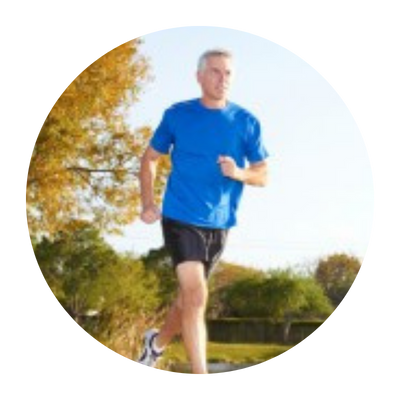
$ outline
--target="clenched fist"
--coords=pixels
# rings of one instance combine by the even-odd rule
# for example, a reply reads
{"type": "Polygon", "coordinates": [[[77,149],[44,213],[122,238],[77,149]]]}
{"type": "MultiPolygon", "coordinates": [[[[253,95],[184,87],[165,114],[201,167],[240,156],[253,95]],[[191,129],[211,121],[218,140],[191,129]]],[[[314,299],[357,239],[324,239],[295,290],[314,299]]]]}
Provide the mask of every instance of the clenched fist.
{"type": "Polygon", "coordinates": [[[242,172],[243,172],[241,168],[237,167],[235,160],[228,156],[219,156],[218,161],[217,161],[220,165],[222,174],[226,177],[228,177],[235,180],[241,181],[242,179],[242,172]]]}
{"type": "Polygon", "coordinates": [[[140,217],[142,221],[148,224],[151,224],[155,222],[161,218],[161,214],[159,208],[155,205],[151,205],[146,207],[142,210],[140,217]]]}

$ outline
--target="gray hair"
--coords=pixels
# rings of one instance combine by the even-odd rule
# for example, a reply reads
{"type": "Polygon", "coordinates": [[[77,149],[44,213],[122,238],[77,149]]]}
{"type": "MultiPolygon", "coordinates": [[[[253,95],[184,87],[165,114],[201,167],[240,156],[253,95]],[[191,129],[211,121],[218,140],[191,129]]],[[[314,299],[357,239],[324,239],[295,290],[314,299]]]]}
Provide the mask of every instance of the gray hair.
{"type": "Polygon", "coordinates": [[[209,50],[203,53],[200,57],[198,63],[198,71],[201,71],[205,69],[207,62],[210,57],[225,57],[231,59],[233,58],[232,53],[227,50],[223,49],[212,49],[214,50],[209,50]]]}

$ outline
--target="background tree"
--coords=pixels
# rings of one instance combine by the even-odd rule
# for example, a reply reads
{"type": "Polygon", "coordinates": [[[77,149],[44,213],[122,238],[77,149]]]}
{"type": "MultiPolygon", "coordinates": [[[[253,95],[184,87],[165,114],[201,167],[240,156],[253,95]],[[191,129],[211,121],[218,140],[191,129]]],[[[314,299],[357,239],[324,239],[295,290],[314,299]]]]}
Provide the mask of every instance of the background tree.
{"type": "Polygon", "coordinates": [[[329,302],[322,289],[312,277],[299,274],[288,269],[286,270],[274,270],[266,272],[263,276],[256,276],[240,280],[226,288],[224,297],[224,301],[229,305],[230,317],[236,317],[240,318],[247,317],[266,318],[275,323],[281,323],[283,328],[283,340],[286,341],[289,335],[291,325],[294,320],[303,320],[312,318],[319,319],[326,318],[332,311],[332,307],[329,302]]]}
{"type": "MultiPolygon", "coordinates": [[[[139,197],[137,173],[139,165],[139,158],[151,134],[150,127],[131,129],[126,121],[132,105],[136,102],[148,75],[148,62],[139,52],[140,40],[133,40],[120,46],[101,57],[80,74],[68,87],[58,100],[44,122],[33,151],[27,181],[27,213],[30,232],[32,237],[41,233],[53,234],[57,231],[75,229],[73,222],[84,219],[91,221],[102,229],[118,230],[119,226],[129,223],[136,217],[139,197]]],[[[164,181],[162,173],[155,184],[159,195],[164,181]]],[[[164,158],[161,163],[161,169],[167,168],[167,162],[164,158]]]]}
{"type": "Polygon", "coordinates": [[[334,254],[325,259],[320,260],[320,261],[315,272],[315,278],[320,283],[329,299],[330,299],[334,307],[338,306],[345,296],[353,283],[360,269],[361,265],[360,260],[355,257],[344,254],[334,254]]]}
{"type": "Polygon", "coordinates": [[[263,272],[255,268],[245,267],[235,264],[222,261],[218,265],[213,271],[209,280],[209,300],[207,310],[207,318],[221,318],[226,317],[232,314],[232,310],[229,302],[226,298],[228,288],[236,283],[247,279],[260,278],[264,276],[263,272]]]}
{"type": "Polygon", "coordinates": [[[97,339],[111,349],[131,359],[136,358],[142,339],[143,332],[150,326],[154,326],[160,323],[162,316],[159,310],[163,300],[158,295],[159,281],[156,275],[146,270],[142,262],[127,255],[119,257],[118,261],[101,270],[97,278],[92,284],[89,292],[88,301],[91,308],[97,311],[97,316],[91,325],[86,324],[86,329],[97,339]]]}
{"type": "Polygon", "coordinates": [[[51,240],[45,237],[34,248],[36,257],[43,274],[52,291],[65,309],[77,323],[81,323],[91,308],[89,301],[89,295],[91,287],[101,270],[117,262],[118,256],[115,252],[102,238],[99,232],[83,225],[81,230],[70,232],[60,232],[51,240]]]}
{"type": "Polygon", "coordinates": [[[141,261],[129,255],[121,255],[115,252],[110,245],[105,242],[99,232],[82,223],[80,231],[57,233],[53,239],[43,238],[35,247],[35,254],[44,276],[53,292],[64,308],[79,325],[98,340],[113,350],[131,359],[137,349],[144,328],[159,321],[160,315],[157,311],[160,307],[161,301],[158,295],[158,288],[159,282],[156,276],[150,272],[146,271],[141,261]]]}
{"type": "Polygon", "coordinates": [[[146,270],[156,275],[160,283],[159,288],[159,297],[161,298],[163,307],[167,306],[168,307],[177,294],[178,283],[170,255],[165,247],[151,250],[141,258],[146,270]]]}

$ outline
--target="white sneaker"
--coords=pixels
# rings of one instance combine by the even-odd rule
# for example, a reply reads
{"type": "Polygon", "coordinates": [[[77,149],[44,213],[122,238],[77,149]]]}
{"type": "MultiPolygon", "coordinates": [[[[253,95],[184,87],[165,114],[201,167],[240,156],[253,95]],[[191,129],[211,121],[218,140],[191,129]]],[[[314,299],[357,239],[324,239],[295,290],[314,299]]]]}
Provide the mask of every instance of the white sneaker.
{"type": "Polygon", "coordinates": [[[146,332],[144,336],[142,353],[138,361],[140,363],[152,367],[154,367],[156,363],[162,356],[163,352],[156,352],[153,347],[154,340],[158,334],[158,330],[151,329],[146,332]]]}

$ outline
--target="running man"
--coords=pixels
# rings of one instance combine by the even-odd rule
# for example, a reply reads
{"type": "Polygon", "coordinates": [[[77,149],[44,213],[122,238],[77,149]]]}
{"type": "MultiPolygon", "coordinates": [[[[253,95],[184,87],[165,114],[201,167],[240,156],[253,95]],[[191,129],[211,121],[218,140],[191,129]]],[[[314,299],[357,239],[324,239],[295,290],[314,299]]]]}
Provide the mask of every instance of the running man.
{"type": "Polygon", "coordinates": [[[236,225],[236,213],[244,185],[265,186],[267,167],[265,159],[269,156],[262,143],[260,124],[254,116],[238,105],[228,101],[228,91],[232,78],[232,55],[224,50],[210,50],[201,56],[198,63],[197,78],[202,94],[201,98],[175,104],[166,110],[142,158],[140,174],[142,208],[141,220],[149,224],[161,220],[165,244],[171,255],[178,279],[179,289],[175,301],[171,307],[164,323],[159,331],[152,329],[145,333],[143,351],[138,362],[154,367],[165,347],[177,334],[181,334],[193,373],[207,373],[205,312],[207,303],[207,280],[210,272],[221,256],[229,229],[236,225]],[[158,159],[164,154],[171,154],[172,168],[166,188],[161,213],[155,203],[153,191],[158,159]]]}

